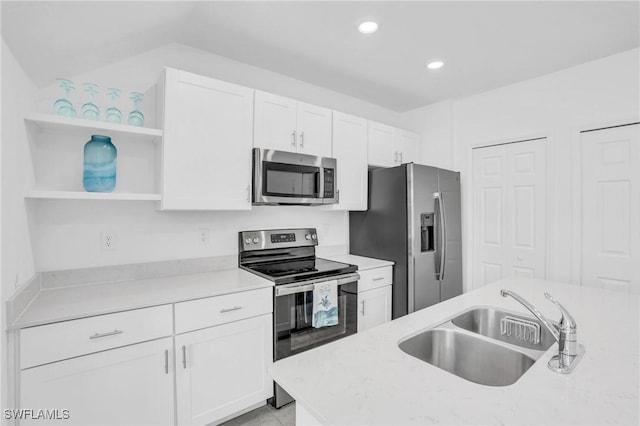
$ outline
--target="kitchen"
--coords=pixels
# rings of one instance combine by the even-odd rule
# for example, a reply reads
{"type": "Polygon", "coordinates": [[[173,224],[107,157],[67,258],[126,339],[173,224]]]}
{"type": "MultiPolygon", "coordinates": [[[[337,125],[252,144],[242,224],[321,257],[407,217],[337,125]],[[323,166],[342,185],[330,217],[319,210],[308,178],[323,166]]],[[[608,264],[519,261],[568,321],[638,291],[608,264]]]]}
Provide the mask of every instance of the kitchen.
{"type": "MultiPolygon", "coordinates": [[[[410,2],[335,3],[323,2],[124,2],[120,3],[2,2],[2,319],[7,338],[2,341],[2,406],[13,409],[71,409],[69,424],[165,424],[203,424],[233,419],[250,408],[264,409],[272,421],[280,421],[263,402],[272,396],[271,376],[299,402],[295,408],[324,424],[455,423],[638,423],[638,247],[640,243],[638,181],[639,62],[638,2],[410,2]],[[459,172],[461,295],[392,321],[389,292],[397,291],[398,260],[369,254],[357,265],[361,283],[373,271],[394,271],[383,287],[366,288],[379,293],[380,313],[371,329],[272,363],[271,348],[272,282],[240,268],[241,232],[260,230],[306,230],[295,241],[317,241],[303,249],[323,259],[350,264],[362,238],[352,239],[352,220],[369,208],[368,174],[410,163],[459,172]],[[533,318],[522,305],[500,296],[498,279],[555,321],[559,311],[543,297],[546,290],[574,315],[586,353],[574,372],[562,377],[545,366],[559,348],[555,342],[512,387],[479,386],[401,351],[398,342],[476,305],[495,306],[533,318]],[[253,147],[336,158],[339,202],[324,206],[254,205],[253,147]],[[117,385],[102,386],[88,401],[71,381],[47,387],[36,371],[84,361],[115,363],[109,356],[123,350],[132,370],[102,369],[90,382],[122,374],[149,380],[131,380],[131,395],[148,394],[146,401],[95,403],[101,397],[115,398],[117,385]],[[110,136],[117,150],[117,183],[113,193],[87,192],[83,190],[82,149],[92,134],[110,136]],[[404,375],[397,363],[408,366],[421,383],[393,382],[391,388],[431,392],[428,400],[394,407],[367,365],[389,365],[388,374],[404,375]],[[569,402],[593,407],[572,418],[573,410],[551,405],[548,418],[525,403],[548,404],[557,390],[566,398],[576,386],[607,386],[601,401],[582,387],[569,402]],[[78,323],[109,318],[142,325],[138,337],[134,331],[98,338],[76,344],[69,324],[87,324],[82,336],[122,330],[118,323],[78,323]],[[607,382],[590,367],[601,365],[604,343],[621,342],[620,367],[607,382]],[[249,396],[209,408],[209,402],[246,389],[210,385],[212,374],[259,390],[249,396]],[[144,114],[144,126],[106,123],[105,113],[115,102],[125,119],[135,110],[144,114]],[[244,342],[227,340],[225,347],[242,346],[245,355],[215,353],[216,340],[244,333],[256,337],[244,342]],[[255,298],[253,315],[241,309],[224,313],[230,320],[208,318],[209,313],[244,305],[249,298],[232,299],[242,292],[255,298]],[[76,119],[54,115],[54,101],[67,96],[77,111],[76,119]],[[198,364],[197,341],[214,342],[202,351],[218,357],[210,366],[198,364]],[[215,364],[235,357],[254,364],[243,372],[215,364]],[[101,110],[98,121],[82,120],[82,105],[93,102],[101,110]],[[457,392],[468,402],[480,395],[476,404],[446,404],[444,395],[457,392]],[[336,375],[352,382],[364,379],[363,388],[347,393],[336,375]],[[366,20],[379,22],[378,31],[366,35],[357,29],[366,20]],[[231,96],[210,107],[205,89],[231,96]],[[532,156],[543,161],[524,178],[515,172],[528,169],[532,156]],[[609,177],[599,161],[622,165],[609,177]],[[614,333],[601,342],[603,324],[611,322],[614,333]],[[66,397],[72,394],[90,408],[84,411],[66,397]],[[489,409],[498,399],[517,408],[489,409]],[[357,358],[367,347],[381,358],[357,358]],[[122,90],[118,100],[107,97],[109,87],[122,90]],[[322,380],[326,384],[314,392],[307,381],[322,380]],[[441,69],[426,68],[435,59],[445,62],[441,69]],[[596,250],[599,243],[611,254],[604,259],[596,250]],[[75,90],[61,83],[57,78],[70,79],[75,90]],[[206,304],[227,296],[223,306],[206,304]],[[525,283],[512,283],[511,275],[519,275],[525,283]],[[317,361],[317,370],[303,367],[317,361]]],[[[433,198],[432,226],[439,229],[433,198]]],[[[286,240],[292,232],[280,232],[273,238],[286,240]]]]}

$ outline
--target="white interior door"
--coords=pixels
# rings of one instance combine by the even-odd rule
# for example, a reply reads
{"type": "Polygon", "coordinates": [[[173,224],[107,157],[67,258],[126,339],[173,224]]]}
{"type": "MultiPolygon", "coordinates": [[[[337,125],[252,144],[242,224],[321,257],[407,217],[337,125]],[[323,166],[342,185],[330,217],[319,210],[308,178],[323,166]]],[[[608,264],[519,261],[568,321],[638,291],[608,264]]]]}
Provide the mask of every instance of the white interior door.
{"type": "Polygon", "coordinates": [[[473,256],[473,287],[479,287],[502,278],[513,276],[544,278],[546,274],[546,217],[547,205],[546,182],[546,138],[474,149],[473,156],[474,193],[473,226],[474,251],[473,256]]]}
{"type": "Polygon", "coordinates": [[[613,289],[640,294],[640,124],[586,132],[581,135],[582,164],[582,285],[613,289]]]}

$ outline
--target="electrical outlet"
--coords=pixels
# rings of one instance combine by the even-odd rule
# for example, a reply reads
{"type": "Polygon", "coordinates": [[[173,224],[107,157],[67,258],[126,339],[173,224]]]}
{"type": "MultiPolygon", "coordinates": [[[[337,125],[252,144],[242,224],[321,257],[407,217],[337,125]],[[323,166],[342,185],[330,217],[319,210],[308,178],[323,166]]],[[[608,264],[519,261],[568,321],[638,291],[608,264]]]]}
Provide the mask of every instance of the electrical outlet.
{"type": "Polygon", "coordinates": [[[209,244],[209,229],[207,228],[200,228],[198,233],[199,243],[199,244],[204,246],[209,244]]]}
{"type": "Polygon", "coordinates": [[[104,251],[112,251],[116,249],[116,235],[114,231],[102,231],[101,234],[101,249],[104,251]]]}

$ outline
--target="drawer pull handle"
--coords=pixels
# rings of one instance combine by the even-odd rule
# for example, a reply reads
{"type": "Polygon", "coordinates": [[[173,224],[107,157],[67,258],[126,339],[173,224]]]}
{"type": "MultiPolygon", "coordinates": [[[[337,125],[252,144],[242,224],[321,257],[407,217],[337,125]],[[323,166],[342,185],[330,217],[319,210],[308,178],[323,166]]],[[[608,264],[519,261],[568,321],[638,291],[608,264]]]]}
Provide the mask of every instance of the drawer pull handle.
{"type": "Polygon", "coordinates": [[[225,313],[242,309],[242,307],[240,306],[235,306],[231,308],[225,308],[220,310],[220,313],[225,313]]]}
{"type": "Polygon", "coordinates": [[[186,346],[184,345],[182,346],[183,364],[183,369],[185,369],[187,368],[186,351],[186,346]]]}
{"type": "Polygon", "coordinates": [[[164,364],[165,370],[165,374],[168,374],[169,370],[169,351],[167,350],[165,350],[165,366],[164,364]]]}
{"type": "Polygon", "coordinates": [[[121,334],[123,333],[123,330],[115,330],[111,332],[101,333],[97,333],[93,335],[90,336],[89,339],[96,339],[109,336],[121,334]]]}
{"type": "Polygon", "coordinates": [[[373,278],[372,281],[380,281],[384,279],[384,277],[375,277],[377,278],[373,278]]]}

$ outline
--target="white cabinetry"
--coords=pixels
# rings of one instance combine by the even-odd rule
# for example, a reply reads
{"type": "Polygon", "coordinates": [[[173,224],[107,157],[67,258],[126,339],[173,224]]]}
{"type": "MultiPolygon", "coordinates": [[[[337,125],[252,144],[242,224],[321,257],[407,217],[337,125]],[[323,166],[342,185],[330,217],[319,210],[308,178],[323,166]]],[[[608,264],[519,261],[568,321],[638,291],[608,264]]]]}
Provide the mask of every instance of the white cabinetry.
{"type": "Polygon", "coordinates": [[[332,156],[337,159],[337,177],[339,196],[339,203],[333,205],[333,209],[344,210],[367,210],[367,204],[368,170],[367,159],[367,120],[335,111],[333,111],[333,145],[332,156]]]}
{"type": "Polygon", "coordinates": [[[393,156],[394,150],[394,128],[377,122],[369,121],[368,124],[368,164],[383,167],[391,167],[395,165],[393,156]]]}
{"type": "Polygon", "coordinates": [[[263,402],[272,396],[273,386],[267,370],[272,361],[272,288],[261,289],[176,304],[176,331],[190,331],[176,336],[175,347],[177,364],[176,377],[178,425],[201,425],[220,421],[244,409],[263,402]]]}
{"type": "Polygon", "coordinates": [[[360,277],[358,284],[358,332],[360,332],[391,320],[392,274],[392,266],[359,271],[360,277]]]}
{"type": "Polygon", "coordinates": [[[391,167],[406,163],[416,162],[420,137],[415,133],[382,124],[377,122],[369,121],[368,128],[369,137],[368,164],[383,167],[391,167]]]}
{"type": "MultiPolygon", "coordinates": [[[[394,148],[397,153],[397,164],[404,164],[418,161],[418,148],[420,140],[420,136],[416,133],[400,129],[395,129],[394,138],[394,148]]],[[[396,152],[394,152],[394,161],[396,158],[396,152]]]]}
{"type": "MultiPolygon", "coordinates": [[[[154,341],[142,343],[70,359],[23,370],[20,379],[20,407],[24,409],[69,409],[69,419],[64,421],[64,425],[172,425],[174,421],[172,348],[172,338],[166,338],[154,341]]],[[[43,424],[42,419],[31,422],[22,420],[20,424],[43,424]]]]}
{"type": "Polygon", "coordinates": [[[164,86],[164,134],[162,160],[162,209],[171,210],[250,210],[252,129],[253,125],[253,93],[252,89],[166,67],[164,86]]]}
{"type": "Polygon", "coordinates": [[[272,326],[271,315],[268,314],[176,336],[176,352],[179,366],[176,371],[178,425],[202,425],[218,421],[252,405],[260,403],[271,397],[273,389],[272,382],[267,372],[267,367],[271,362],[272,326]]]}
{"type": "Polygon", "coordinates": [[[331,110],[297,101],[284,97],[264,92],[256,91],[255,100],[254,146],[258,148],[274,149],[327,157],[331,156],[331,110]]]}
{"type": "Polygon", "coordinates": [[[34,327],[21,330],[19,407],[25,409],[69,409],[69,418],[64,424],[84,425],[95,424],[144,424],[171,425],[174,420],[172,358],[172,337],[157,338],[172,335],[172,308],[167,305],[34,327]]]}
{"type": "Polygon", "coordinates": [[[267,371],[272,361],[272,287],[177,303],[92,317],[27,328],[20,331],[20,366],[18,390],[18,409],[69,409],[69,418],[64,424],[83,425],[106,424],[175,425],[176,414],[179,425],[202,425],[225,420],[241,412],[264,403],[273,393],[273,383],[267,371]]]}

